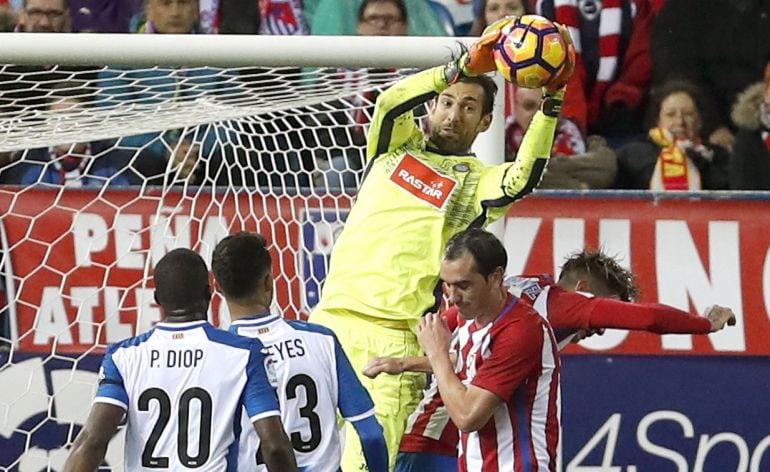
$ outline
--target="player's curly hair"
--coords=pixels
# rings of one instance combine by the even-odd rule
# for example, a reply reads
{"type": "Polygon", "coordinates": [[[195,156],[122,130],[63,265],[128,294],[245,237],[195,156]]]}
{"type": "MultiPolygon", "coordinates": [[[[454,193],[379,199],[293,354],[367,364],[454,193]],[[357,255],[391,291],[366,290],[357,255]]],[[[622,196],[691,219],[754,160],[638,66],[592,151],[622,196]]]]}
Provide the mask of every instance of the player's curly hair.
{"type": "Polygon", "coordinates": [[[572,254],[564,264],[562,268],[559,280],[572,275],[583,275],[589,277],[592,286],[600,285],[608,292],[619,297],[622,301],[633,301],[638,297],[639,291],[634,274],[620,265],[615,258],[609,256],[598,250],[585,250],[572,254]]]}

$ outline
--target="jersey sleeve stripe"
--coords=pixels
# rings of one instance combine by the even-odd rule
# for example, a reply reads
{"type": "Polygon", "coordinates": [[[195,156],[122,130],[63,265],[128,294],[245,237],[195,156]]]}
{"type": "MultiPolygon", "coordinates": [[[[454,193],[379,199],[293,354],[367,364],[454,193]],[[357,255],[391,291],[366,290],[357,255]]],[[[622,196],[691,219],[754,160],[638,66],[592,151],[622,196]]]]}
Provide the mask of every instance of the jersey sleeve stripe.
{"type": "Polygon", "coordinates": [[[361,414],[349,417],[344,417],[344,420],[351,422],[355,422],[366,418],[371,416],[375,414],[375,409],[373,408],[369,410],[368,411],[361,414]]]}
{"type": "Polygon", "coordinates": [[[388,152],[389,147],[393,131],[393,126],[396,118],[401,115],[413,109],[419,105],[430,100],[438,95],[435,91],[432,91],[412,98],[388,111],[383,119],[378,138],[376,153],[373,157],[374,158],[388,152]]]}
{"type": "Polygon", "coordinates": [[[98,396],[94,398],[93,403],[102,403],[114,405],[122,408],[127,411],[128,409],[128,405],[121,401],[114,398],[102,396],[98,396]]]}
{"type": "Polygon", "coordinates": [[[253,416],[248,417],[252,423],[259,420],[269,417],[274,416],[280,416],[280,411],[278,410],[267,410],[269,411],[262,412],[253,416]]]}

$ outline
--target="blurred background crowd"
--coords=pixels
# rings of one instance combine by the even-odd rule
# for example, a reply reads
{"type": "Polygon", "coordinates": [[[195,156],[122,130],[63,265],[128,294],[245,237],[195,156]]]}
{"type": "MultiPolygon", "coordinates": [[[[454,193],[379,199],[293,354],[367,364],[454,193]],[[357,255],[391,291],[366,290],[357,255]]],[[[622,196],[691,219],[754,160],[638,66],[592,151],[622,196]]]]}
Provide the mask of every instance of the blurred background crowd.
{"type": "MultiPolygon", "coordinates": [[[[382,35],[477,36],[490,23],[504,16],[536,13],[568,26],[574,39],[578,55],[576,72],[571,79],[549,167],[541,187],[558,189],[743,190],[770,190],[770,0],[451,0],[0,0],[0,31],[35,32],[96,32],[153,34],[382,35]]],[[[246,134],[253,143],[213,126],[133,136],[110,141],[69,144],[0,155],[0,184],[41,184],[73,186],[158,184],[180,182],[199,183],[207,178],[232,184],[237,172],[212,175],[216,160],[260,170],[239,184],[354,188],[362,170],[360,154],[339,150],[364,144],[363,126],[368,118],[346,113],[329,115],[326,134],[317,131],[306,137],[302,123],[273,139],[256,139],[277,133],[255,122],[246,134]],[[307,156],[301,147],[313,139],[317,149],[307,156]],[[270,160],[262,159],[258,149],[269,149],[270,160]],[[222,146],[230,140],[239,140],[241,147],[222,146]],[[335,134],[335,124],[348,131],[335,134]],[[213,156],[204,163],[198,156],[213,156]]],[[[87,106],[89,97],[77,89],[91,86],[101,94],[99,103],[152,101],[134,84],[145,81],[162,95],[185,95],[173,68],[133,70],[40,66],[7,66],[0,69],[0,115],[22,106],[40,106],[52,111],[87,106]],[[30,86],[36,79],[42,86],[30,86]]],[[[540,91],[506,85],[506,160],[514,160],[522,137],[541,101],[540,91]]],[[[230,84],[207,68],[186,72],[185,83],[213,92],[230,84]]],[[[368,114],[374,95],[359,97],[359,108],[368,114]]]]}

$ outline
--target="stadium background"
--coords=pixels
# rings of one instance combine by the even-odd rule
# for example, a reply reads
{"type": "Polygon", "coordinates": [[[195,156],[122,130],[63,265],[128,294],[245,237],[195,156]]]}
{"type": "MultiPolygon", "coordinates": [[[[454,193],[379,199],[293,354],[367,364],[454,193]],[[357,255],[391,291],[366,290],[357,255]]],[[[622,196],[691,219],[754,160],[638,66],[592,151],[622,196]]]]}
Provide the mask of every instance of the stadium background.
{"type": "MultiPolygon", "coordinates": [[[[770,236],[767,232],[770,203],[765,194],[710,194],[666,196],[647,194],[540,192],[512,208],[506,221],[504,239],[510,255],[509,273],[553,273],[561,255],[585,245],[599,247],[628,261],[639,276],[643,301],[659,301],[697,312],[714,303],[731,306],[739,317],[737,326],[706,337],[610,332],[569,348],[563,358],[563,464],[568,471],[625,470],[763,471],[770,467],[770,428],[766,422],[770,409],[767,402],[770,319],[767,312],[770,277],[770,236]]],[[[47,461],[60,465],[65,456],[63,446],[85,418],[100,357],[93,341],[111,342],[134,334],[136,310],[123,310],[118,319],[110,318],[99,331],[91,330],[120,299],[125,306],[148,305],[143,323],[151,323],[153,308],[140,287],[143,263],[130,257],[151,257],[149,233],[129,244],[118,230],[108,232],[110,240],[97,244],[84,238],[89,226],[80,235],[64,234],[76,214],[93,227],[127,228],[127,223],[116,223],[114,206],[92,204],[93,191],[69,192],[58,207],[71,209],[39,212],[47,206],[45,191],[39,190],[15,201],[14,215],[27,212],[45,218],[44,231],[24,241],[19,251],[39,251],[42,243],[49,242],[61,269],[69,268],[64,291],[96,290],[105,266],[116,262],[107,286],[89,309],[90,320],[71,305],[43,303],[47,286],[58,292],[58,274],[23,265],[26,258],[12,257],[15,272],[29,281],[16,296],[24,303],[10,304],[11,321],[23,335],[12,359],[3,353],[0,385],[28,382],[27,396],[9,399],[10,389],[0,391],[5,427],[0,433],[0,465],[8,465],[23,453],[18,471],[36,470],[47,461]],[[39,316],[50,324],[30,330],[35,306],[48,306],[50,311],[39,316]]],[[[334,236],[346,214],[323,209],[323,199],[275,198],[268,206],[276,212],[268,218],[282,224],[260,229],[255,222],[244,222],[247,229],[267,231],[284,238],[275,247],[293,246],[301,256],[293,262],[289,253],[277,254],[282,268],[277,282],[279,304],[301,300],[302,313],[287,313],[302,316],[317,300],[317,281],[323,276],[334,236]]],[[[213,244],[229,224],[227,207],[217,216],[196,215],[206,228],[190,231],[213,244]]],[[[156,213],[151,201],[121,211],[121,219],[140,221],[156,213]]],[[[25,235],[24,227],[5,218],[2,231],[11,244],[25,235]]],[[[130,198],[130,191],[114,191],[106,199],[120,201],[130,198]]],[[[112,445],[107,462],[120,461],[121,448],[112,445]]],[[[213,304],[212,319],[219,320],[219,303],[213,304]]],[[[11,201],[6,198],[0,204],[5,214],[11,201]]],[[[185,239],[180,225],[173,234],[185,239]]]]}

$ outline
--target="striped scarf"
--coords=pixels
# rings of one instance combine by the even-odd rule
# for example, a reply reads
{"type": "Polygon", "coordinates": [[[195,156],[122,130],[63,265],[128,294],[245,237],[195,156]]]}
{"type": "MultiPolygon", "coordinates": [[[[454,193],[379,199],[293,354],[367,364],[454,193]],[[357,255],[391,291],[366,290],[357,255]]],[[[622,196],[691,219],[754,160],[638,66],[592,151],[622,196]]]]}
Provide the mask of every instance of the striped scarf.
{"type": "MultiPolygon", "coordinates": [[[[623,19],[623,0],[595,0],[596,6],[600,10],[599,65],[593,88],[590,92],[586,89],[586,95],[588,107],[588,122],[593,123],[598,119],[604,94],[617,74],[621,52],[620,50],[621,30],[623,19]]],[[[581,17],[580,2],[585,4],[586,0],[554,0],[555,14],[555,20],[568,28],[573,40],[578,61],[582,53],[580,29],[581,17]]],[[[636,9],[632,2],[631,14],[633,18],[636,13],[636,9]]]]}

